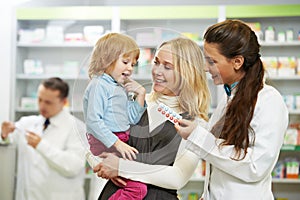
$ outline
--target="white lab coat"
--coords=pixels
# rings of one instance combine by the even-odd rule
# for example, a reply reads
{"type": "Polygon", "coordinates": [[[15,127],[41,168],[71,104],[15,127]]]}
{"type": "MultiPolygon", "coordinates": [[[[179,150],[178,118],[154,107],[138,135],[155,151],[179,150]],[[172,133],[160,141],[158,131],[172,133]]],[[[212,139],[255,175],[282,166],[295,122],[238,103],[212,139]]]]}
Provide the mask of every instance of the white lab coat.
{"type": "MultiPolygon", "coordinates": [[[[219,139],[216,140],[214,136],[202,127],[198,126],[189,137],[187,143],[187,148],[195,153],[199,156],[207,161],[206,176],[203,196],[205,200],[254,200],[274,200],[271,188],[272,179],[271,172],[277,161],[284,136],[288,123],[288,111],[281,95],[271,86],[264,85],[264,88],[259,92],[253,118],[250,124],[255,133],[255,142],[254,146],[248,148],[246,157],[238,162],[230,158],[234,155],[234,147],[231,145],[224,146],[223,148],[219,149],[217,144],[223,141],[219,139]]],[[[209,130],[218,120],[224,111],[227,104],[227,99],[225,96],[223,100],[219,105],[209,121],[209,130]]]]}
{"type": "Polygon", "coordinates": [[[43,133],[42,129],[45,118],[41,116],[33,116],[23,117],[15,124],[17,128],[14,134],[17,143],[18,151],[18,161],[16,197],[17,200],[85,200],[84,189],[84,174],[85,168],[84,147],[79,138],[79,134],[85,134],[84,124],[64,110],[50,119],[51,123],[43,133]],[[26,131],[24,130],[29,130],[39,134],[42,138],[36,149],[28,145],[25,137],[26,131]]]}

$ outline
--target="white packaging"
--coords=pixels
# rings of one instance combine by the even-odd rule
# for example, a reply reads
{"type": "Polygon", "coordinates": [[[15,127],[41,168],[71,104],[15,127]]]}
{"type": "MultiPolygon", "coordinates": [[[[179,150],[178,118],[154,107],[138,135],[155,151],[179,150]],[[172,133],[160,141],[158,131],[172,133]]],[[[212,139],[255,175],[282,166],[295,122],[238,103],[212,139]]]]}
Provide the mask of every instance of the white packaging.
{"type": "Polygon", "coordinates": [[[295,76],[296,72],[297,60],[295,57],[278,57],[278,76],[295,76]]]}
{"type": "Polygon", "coordinates": [[[273,76],[277,76],[278,72],[278,61],[277,57],[273,56],[274,57],[261,57],[262,62],[264,67],[267,72],[267,76],[271,77],[273,76]]]}
{"type": "Polygon", "coordinates": [[[34,74],[35,72],[35,61],[32,59],[25,59],[23,63],[23,66],[24,74],[34,74]]]}
{"type": "Polygon", "coordinates": [[[296,145],[297,143],[297,139],[298,133],[297,129],[289,129],[291,128],[287,129],[287,130],[284,137],[284,144],[287,145],[296,145]]]}
{"type": "Polygon", "coordinates": [[[286,41],[293,41],[293,37],[294,39],[293,34],[293,30],[292,29],[288,29],[286,32],[286,41]]]}
{"type": "Polygon", "coordinates": [[[283,95],[285,103],[288,109],[290,110],[294,110],[295,108],[295,99],[294,95],[285,95],[284,97],[283,95]]]}
{"type": "Polygon", "coordinates": [[[299,95],[295,95],[295,108],[300,110],[300,93],[299,95]]]}
{"type": "Polygon", "coordinates": [[[278,42],[284,42],[285,40],[285,33],[281,31],[282,32],[278,32],[277,37],[278,42]]]}
{"type": "Polygon", "coordinates": [[[102,35],[104,31],[104,27],[102,26],[86,26],[83,28],[84,38],[87,42],[89,42],[93,44],[95,44],[97,41],[102,35]]]}
{"type": "Polygon", "coordinates": [[[21,100],[21,108],[24,109],[32,109],[34,110],[38,108],[37,101],[37,99],[36,98],[28,97],[22,97],[21,100]]]}
{"type": "Polygon", "coordinates": [[[46,31],[46,41],[50,43],[62,43],[64,40],[64,31],[62,26],[47,26],[46,31]]]}
{"type": "Polygon", "coordinates": [[[275,32],[273,27],[271,26],[269,26],[265,31],[265,41],[267,42],[271,42],[275,40],[275,32]]]}

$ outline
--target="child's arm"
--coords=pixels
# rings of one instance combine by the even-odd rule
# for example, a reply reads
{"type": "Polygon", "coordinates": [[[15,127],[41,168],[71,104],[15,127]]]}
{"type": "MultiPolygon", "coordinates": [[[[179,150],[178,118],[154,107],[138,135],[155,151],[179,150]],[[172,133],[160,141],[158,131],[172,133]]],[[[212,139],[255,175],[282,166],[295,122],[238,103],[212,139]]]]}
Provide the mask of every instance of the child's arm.
{"type": "Polygon", "coordinates": [[[122,158],[131,160],[136,159],[136,155],[134,155],[138,153],[138,150],[136,148],[132,147],[129,145],[123,142],[119,139],[114,143],[113,147],[114,146],[115,147],[117,151],[121,154],[122,158]]]}

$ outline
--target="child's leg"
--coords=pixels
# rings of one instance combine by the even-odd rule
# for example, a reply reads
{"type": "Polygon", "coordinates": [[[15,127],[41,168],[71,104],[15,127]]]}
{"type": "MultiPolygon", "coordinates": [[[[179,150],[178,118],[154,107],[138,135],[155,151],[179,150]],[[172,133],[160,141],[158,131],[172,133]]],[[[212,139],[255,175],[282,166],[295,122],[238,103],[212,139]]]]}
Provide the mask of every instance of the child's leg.
{"type": "Polygon", "coordinates": [[[87,135],[88,142],[90,147],[90,151],[94,154],[92,155],[96,155],[96,156],[100,154],[106,150],[107,149],[103,143],[101,142],[91,134],[87,133],[86,135],[87,135]]]}
{"type": "Polygon", "coordinates": [[[129,180],[125,181],[127,182],[126,186],[117,190],[109,199],[110,200],[143,200],[147,193],[147,185],[141,182],[129,180]]]}

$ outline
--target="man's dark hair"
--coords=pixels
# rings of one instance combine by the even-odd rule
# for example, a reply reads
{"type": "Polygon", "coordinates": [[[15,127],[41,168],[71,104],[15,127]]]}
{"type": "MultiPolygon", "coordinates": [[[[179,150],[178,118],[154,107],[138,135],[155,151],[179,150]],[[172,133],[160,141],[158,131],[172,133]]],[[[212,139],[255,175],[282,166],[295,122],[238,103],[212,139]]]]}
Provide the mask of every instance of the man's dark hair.
{"type": "Polygon", "coordinates": [[[69,87],[67,83],[60,78],[56,77],[51,77],[53,78],[49,78],[43,81],[42,84],[45,88],[53,90],[59,90],[60,94],[59,97],[62,99],[67,98],[69,91],[69,87]]]}

